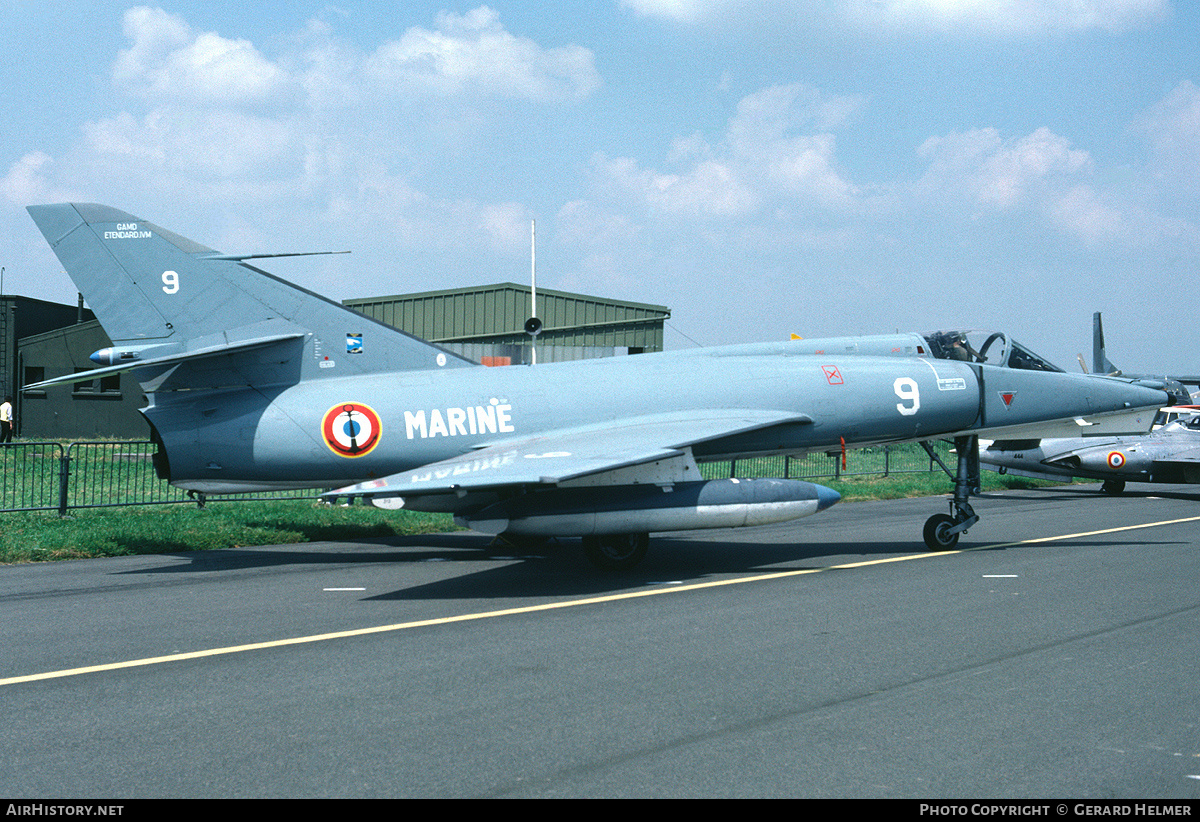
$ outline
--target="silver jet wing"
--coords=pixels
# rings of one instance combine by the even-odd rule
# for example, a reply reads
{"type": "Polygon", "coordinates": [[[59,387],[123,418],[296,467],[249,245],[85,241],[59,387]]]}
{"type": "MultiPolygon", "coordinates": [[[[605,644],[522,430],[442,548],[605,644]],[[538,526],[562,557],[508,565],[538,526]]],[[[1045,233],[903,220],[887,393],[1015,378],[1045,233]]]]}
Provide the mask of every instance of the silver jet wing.
{"type": "Polygon", "coordinates": [[[794,412],[758,409],[703,409],[646,415],[602,424],[561,429],[503,441],[411,470],[327,492],[326,496],[397,497],[466,492],[520,486],[552,486],[604,476],[606,484],[615,482],[664,484],[701,479],[690,451],[693,445],[783,424],[812,424],[812,417],[794,412]]]}
{"type": "Polygon", "coordinates": [[[1187,450],[1176,452],[1169,457],[1157,460],[1160,463],[1169,465],[1173,464],[1188,465],[1193,465],[1200,464],[1200,447],[1196,447],[1187,450]]]}

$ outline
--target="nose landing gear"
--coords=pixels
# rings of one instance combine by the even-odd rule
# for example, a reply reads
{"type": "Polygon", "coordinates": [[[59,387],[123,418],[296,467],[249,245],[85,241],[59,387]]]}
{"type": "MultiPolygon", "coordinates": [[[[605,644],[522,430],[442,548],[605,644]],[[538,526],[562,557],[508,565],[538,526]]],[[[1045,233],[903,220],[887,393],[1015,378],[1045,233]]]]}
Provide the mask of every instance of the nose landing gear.
{"type": "Polygon", "coordinates": [[[927,547],[933,551],[947,551],[955,548],[961,535],[980,520],[969,502],[970,495],[981,493],[978,436],[961,436],[954,439],[957,456],[957,470],[953,475],[927,443],[921,443],[926,451],[955,481],[954,495],[950,502],[951,514],[937,514],[929,518],[925,525],[923,535],[927,547]]]}

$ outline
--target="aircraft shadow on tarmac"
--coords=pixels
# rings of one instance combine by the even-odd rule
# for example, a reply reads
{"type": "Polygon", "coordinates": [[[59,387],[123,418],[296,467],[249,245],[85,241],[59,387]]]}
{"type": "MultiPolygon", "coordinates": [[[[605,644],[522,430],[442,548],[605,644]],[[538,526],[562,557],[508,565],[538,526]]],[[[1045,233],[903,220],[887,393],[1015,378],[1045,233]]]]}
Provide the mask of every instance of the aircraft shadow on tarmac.
{"type": "Polygon", "coordinates": [[[310,543],[241,547],[196,551],[181,551],[165,545],[157,554],[176,557],[188,563],[163,567],[142,568],[119,572],[130,575],[208,572],[212,573],[300,565],[347,565],[361,563],[414,563],[444,561],[484,561],[493,551],[490,547],[492,537],[462,532],[364,538],[355,538],[352,543],[327,540],[310,543]]]}
{"type": "Polygon", "coordinates": [[[483,564],[484,568],[423,583],[417,575],[412,586],[368,598],[373,600],[488,598],[589,595],[622,590],[663,581],[678,582],[698,581],[716,576],[821,567],[825,563],[804,561],[831,556],[860,556],[911,553],[924,548],[910,541],[879,541],[862,543],[822,542],[819,538],[806,542],[770,541],[774,533],[766,532],[761,542],[744,529],[728,541],[714,533],[708,540],[668,534],[652,538],[650,553],[642,563],[628,572],[598,571],[586,560],[578,539],[557,539],[536,547],[506,545],[489,536],[466,532],[390,537],[344,543],[329,542],[322,545],[287,545],[188,552],[164,551],[186,562],[118,572],[123,575],[187,573],[233,573],[250,570],[305,565],[345,566],[356,564],[483,564]]]}
{"type": "MultiPolygon", "coordinates": [[[[309,565],[483,563],[485,567],[424,582],[415,576],[413,585],[371,597],[367,600],[502,599],[520,597],[593,595],[664,582],[687,583],[719,576],[824,567],[819,558],[844,556],[855,558],[922,553],[926,547],[912,540],[824,541],[816,530],[808,541],[794,542],[781,537],[776,526],[765,526],[757,535],[751,530],[732,531],[727,539],[720,531],[705,536],[668,534],[653,537],[647,559],[633,570],[619,573],[598,571],[586,561],[577,539],[553,540],[540,547],[515,547],[471,531],[356,540],[352,543],[328,542],[316,545],[272,546],[191,552],[163,551],[188,561],[177,565],[133,570],[124,574],[219,573],[288,566],[309,565]]],[[[1098,492],[1095,486],[1077,485],[1007,492],[1002,496],[1042,500],[1091,498],[1118,500],[1156,497],[1200,501],[1200,492],[1150,485],[1110,498],[1098,492]]],[[[1113,535],[1099,538],[1113,544],[1146,545],[1145,539],[1126,539],[1113,535]]],[[[984,543],[960,545],[965,549],[1004,550],[1003,546],[984,543]]]]}
{"type": "Polygon", "coordinates": [[[1070,485],[1057,487],[1045,490],[1052,491],[1059,491],[1066,497],[1072,497],[1080,495],[1095,496],[1117,499],[1161,498],[1200,502],[1200,491],[1183,490],[1184,486],[1159,486],[1149,483],[1134,485],[1127,485],[1124,491],[1116,495],[1110,495],[1100,491],[1098,485],[1070,485]]]}
{"type": "Polygon", "coordinates": [[[875,556],[900,555],[925,552],[925,546],[908,540],[857,542],[821,541],[818,533],[812,541],[792,542],[765,539],[755,540],[753,534],[744,529],[728,540],[718,537],[707,539],[671,534],[653,537],[648,557],[633,570],[618,573],[598,571],[587,562],[577,540],[563,539],[536,550],[495,550],[491,558],[521,560],[454,577],[445,578],[370,597],[377,600],[465,599],[594,595],[658,584],[685,584],[723,577],[782,571],[818,570],[841,562],[820,562],[820,558],[845,557],[852,562],[875,556]]]}

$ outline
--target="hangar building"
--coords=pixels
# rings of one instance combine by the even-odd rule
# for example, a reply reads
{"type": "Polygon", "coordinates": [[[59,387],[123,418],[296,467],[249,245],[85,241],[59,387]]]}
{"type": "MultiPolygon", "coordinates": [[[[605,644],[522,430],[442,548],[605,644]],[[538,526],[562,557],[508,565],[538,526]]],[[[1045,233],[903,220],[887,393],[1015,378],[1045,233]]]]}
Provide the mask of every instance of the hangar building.
{"type": "Polygon", "coordinates": [[[537,288],[537,317],[544,323],[535,343],[524,331],[524,323],[531,315],[531,286],[508,283],[387,297],[346,300],[344,304],[372,318],[442,346],[469,359],[489,365],[531,364],[532,346],[536,343],[538,363],[663,350],[664,321],[670,316],[669,308],[537,288]]]}

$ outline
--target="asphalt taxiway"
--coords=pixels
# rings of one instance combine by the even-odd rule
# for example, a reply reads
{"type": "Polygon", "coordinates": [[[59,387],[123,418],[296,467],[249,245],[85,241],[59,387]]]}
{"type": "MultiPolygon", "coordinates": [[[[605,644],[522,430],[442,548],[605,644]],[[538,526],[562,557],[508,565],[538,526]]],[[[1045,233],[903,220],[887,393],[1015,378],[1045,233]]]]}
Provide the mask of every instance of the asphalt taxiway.
{"type": "Polygon", "coordinates": [[[625,577],[594,572],[571,542],[529,555],[494,549],[483,536],[461,533],[378,542],[273,546],[160,556],[0,566],[0,711],[0,795],[7,797],[815,797],[1196,799],[1200,792],[1200,550],[1200,494],[1195,486],[1144,486],[1111,498],[1088,486],[988,494],[972,502],[982,518],[951,554],[929,554],[920,541],[924,519],[947,508],[945,498],[843,504],[810,519],[763,528],[656,536],[645,564],[625,577]]]}

